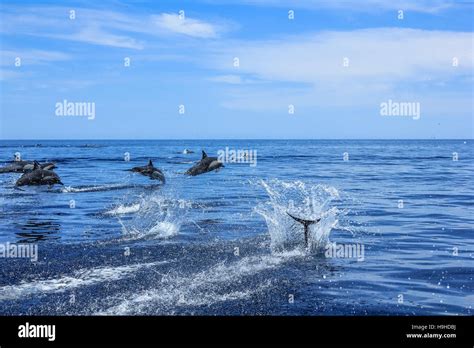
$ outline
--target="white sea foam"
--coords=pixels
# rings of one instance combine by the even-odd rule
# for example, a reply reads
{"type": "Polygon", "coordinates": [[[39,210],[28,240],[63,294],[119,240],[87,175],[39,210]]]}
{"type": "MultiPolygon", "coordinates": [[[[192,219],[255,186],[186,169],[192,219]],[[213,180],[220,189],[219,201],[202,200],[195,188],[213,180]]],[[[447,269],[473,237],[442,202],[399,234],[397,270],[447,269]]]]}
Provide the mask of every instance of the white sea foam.
{"type": "Polygon", "coordinates": [[[171,222],[165,221],[160,221],[149,230],[148,233],[149,234],[155,235],[159,237],[167,238],[178,234],[179,229],[180,225],[171,222]]]}
{"type": "Polygon", "coordinates": [[[110,190],[119,189],[123,189],[131,187],[129,184],[109,184],[107,185],[90,186],[80,187],[76,187],[66,186],[62,188],[61,187],[61,192],[66,193],[72,193],[91,192],[106,191],[110,190]]]}
{"type": "Polygon", "coordinates": [[[172,314],[173,309],[180,306],[207,306],[217,303],[232,300],[249,298],[254,295],[265,291],[272,286],[271,279],[266,279],[255,285],[242,290],[230,289],[227,285],[241,283],[245,277],[252,276],[260,272],[276,268],[285,262],[296,257],[303,257],[304,253],[297,251],[260,256],[244,257],[238,261],[230,263],[220,263],[203,271],[188,275],[176,273],[169,273],[161,274],[161,277],[151,289],[137,293],[125,294],[120,298],[108,299],[112,302],[118,302],[106,309],[95,313],[101,315],[124,315],[150,313],[150,307],[155,309],[156,313],[172,314]]]}
{"type": "Polygon", "coordinates": [[[122,205],[122,204],[104,213],[107,215],[121,215],[134,213],[138,212],[140,208],[140,204],[136,203],[138,204],[126,205],[122,205]]]}
{"type": "Polygon", "coordinates": [[[104,282],[114,281],[129,277],[139,270],[168,263],[168,261],[157,262],[136,264],[113,267],[109,266],[77,270],[71,275],[64,276],[50,279],[41,279],[25,282],[15,285],[9,285],[0,287],[0,300],[9,300],[22,298],[35,295],[39,295],[49,293],[60,293],[81,287],[88,286],[104,282]]]}

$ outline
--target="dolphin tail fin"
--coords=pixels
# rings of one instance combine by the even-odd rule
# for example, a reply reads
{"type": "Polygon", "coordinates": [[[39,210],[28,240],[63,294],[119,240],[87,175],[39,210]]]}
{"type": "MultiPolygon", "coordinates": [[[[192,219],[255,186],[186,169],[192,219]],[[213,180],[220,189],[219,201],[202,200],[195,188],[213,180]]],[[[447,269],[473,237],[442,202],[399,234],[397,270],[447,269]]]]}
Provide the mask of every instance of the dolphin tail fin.
{"type": "Polygon", "coordinates": [[[208,157],[205,151],[203,149],[202,151],[202,159],[204,159],[208,157]]]}
{"type": "Polygon", "coordinates": [[[302,224],[304,228],[304,233],[305,247],[308,247],[308,240],[309,230],[309,226],[315,223],[317,223],[322,219],[320,218],[319,218],[315,220],[307,220],[299,218],[294,216],[288,212],[286,213],[293,219],[298,222],[302,224]]]}
{"type": "Polygon", "coordinates": [[[152,160],[150,159],[148,163],[148,166],[153,166],[152,160]]]}
{"type": "Polygon", "coordinates": [[[155,170],[151,175],[150,177],[153,179],[158,179],[162,181],[163,183],[163,185],[166,181],[164,174],[159,170],[155,170]]]}
{"type": "Polygon", "coordinates": [[[291,214],[287,212],[288,215],[296,221],[304,225],[304,226],[308,226],[312,224],[317,223],[322,219],[320,218],[319,218],[315,220],[307,220],[296,217],[291,214]]]}
{"type": "Polygon", "coordinates": [[[45,170],[51,170],[57,167],[55,165],[54,163],[51,163],[46,165],[42,168],[45,170]]]}

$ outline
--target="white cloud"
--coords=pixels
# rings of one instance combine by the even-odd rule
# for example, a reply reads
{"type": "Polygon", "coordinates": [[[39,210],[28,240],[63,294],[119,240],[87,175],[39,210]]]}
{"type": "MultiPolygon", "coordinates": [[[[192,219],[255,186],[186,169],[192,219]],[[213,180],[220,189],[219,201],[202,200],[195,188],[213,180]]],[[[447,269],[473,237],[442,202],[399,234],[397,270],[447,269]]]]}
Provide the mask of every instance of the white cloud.
{"type": "Polygon", "coordinates": [[[15,80],[31,76],[32,73],[28,68],[26,73],[23,67],[24,67],[54,63],[56,62],[70,60],[71,56],[65,53],[57,51],[53,51],[30,49],[20,49],[16,50],[0,50],[0,66],[5,68],[0,69],[0,81],[15,80]],[[15,65],[17,58],[20,58],[20,66],[16,67],[15,65]]]}
{"type": "Polygon", "coordinates": [[[146,36],[151,37],[166,38],[172,34],[204,39],[217,37],[219,33],[225,29],[224,25],[219,25],[193,18],[180,19],[178,14],[165,13],[157,14],[127,14],[111,11],[80,8],[76,8],[75,19],[69,19],[70,8],[56,7],[5,7],[0,14],[3,22],[0,31],[4,34],[25,35],[38,36],[64,40],[75,41],[97,45],[134,49],[143,49],[146,36]],[[141,35],[140,40],[136,39],[137,34],[141,35]]]}
{"type": "MultiPolygon", "coordinates": [[[[390,97],[421,100],[426,99],[435,91],[439,92],[443,89],[434,85],[439,83],[468,80],[473,70],[473,32],[453,32],[392,28],[379,28],[340,32],[323,32],[282,38],[278,40],[233,42],[217,50],[217,54],[210,59],[210,66],[216,67],[224,73],[238,73],[268,82],[264,87],[256,86],[243,88],[235,87],[222,104],[227,107],[259,110],[282,109],[286,104],[293,103],[306,107],[323,105],[328,107],[375,106],[390,97]],[[233,57],[239,57],[240,68],[233,67],[233,57]],[[343,60],[346,56],[349,60],[349,67],[343,67],[343,60]],[[453,57],[458,58],[459,66],[453,67],[453,57]]],[[[461,92],[456,98],[472,98],[466,95],[466,88],[461,87],[461,92]]],[[[458,102],[461,108],[467,104],[458,102]]],[[[458,88],[454,84],[451,88],[458,88]]]]}
{"type": "Polygon", "coordinates": [[[15,60],[17,57],[21,59],[21,65],[30,65],[43,64],[53,62],[69,60],[71,56],[65,53],[57,51],[51,51],[30,49],[28,50],[21,49],[19,50],[4,50],[0,51],[0,66],[8,66],[15,67],[15,60]]]}
{"type": "Polygon", "coordinates": [[[193,37],[204,38],[213,38],[217,36],[217,26],[205,22],[200,20],[184,17],[186,18],[180,18],[178,14],[163,13],[159,15],[153,16],[152,15],[152,19],[158,28],[160,28],[170,32],[186,35],[193,37]]]}
{"type": "Polygon", "coordinates": [[[53,34],[47,35],[47,37],[81,42],[91,44],[123,48],[136,49],[143,49],[143,43],[133,38],[126,36],[121,35],[117,35],[110,33],[104,31],[97,27],[91,26],[83,29],[77,32],[68,35],[58,34],[53,34]]]}
{"type": "Polygon", "coordinates": [[[370,79],[375,81],[420,80],[430,77],[451,76],[462,73],[469,73],[473,67],[473,52],[472,41],[474,37],[473,33],[461,32],[428,31],[424,30],[392,28],[381,28],[339,32],[322,32],[311,35],[304,35],[284,38],[279,40],[247,42],[235,42],[220,49],[220,53],[214,57],[213,64],[222,70],[233,71],[237,70],[232,65],[232,57],[238,57],[240,61],[239,72],[255,75],[265,80],[311,83],[317,84],[357,78],[370,79]],[[456,69],[452,65],[453,56],[459,60],[459,65],[456,69]],[[343,67],[343,59],[348,57],[349,67],[343,67]]]}
{"type": "MultiPolygon", "coordinates": [[[[290,9],[301,9],[318,10],[322,9],[343,10],[349,10],[359,12],[394,11],[399,10],[427,13],[436,13],[440,11],[460,5],[453,0],[363,0],[299,0],[241,0],[236,2],[251,5],[271,7],[280,7],[290,9]]],[[[213,3],[227,3],[232,0],[208,0],[213,3]]]]}

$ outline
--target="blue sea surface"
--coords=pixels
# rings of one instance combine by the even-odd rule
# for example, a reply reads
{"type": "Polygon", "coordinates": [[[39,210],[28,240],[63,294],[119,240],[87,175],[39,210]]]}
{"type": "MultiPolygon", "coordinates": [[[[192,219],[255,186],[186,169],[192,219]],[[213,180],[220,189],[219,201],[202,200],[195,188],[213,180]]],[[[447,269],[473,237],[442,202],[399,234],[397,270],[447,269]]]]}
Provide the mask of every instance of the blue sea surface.
{"type": "Polygon", "coordinates": [[[368,315],[472,315],[474,300],[474,158],[472,140],[146,140],[0,141],[0,162],[7,165],[18,151],[25,160],[54,161],[64,186],[14,188],[20,173],[0,174],[0,244],[14,243],[38,246],[38,260],[0,257],[0,315],[368,315]],[[212,157],[226,149],[257,151],[256,164],[226,162],[221,170],[193,177],[182,174],[201,158],[202,148],[212,157]],[[166,185],[129,171],[130,167],[145,165],[150,158],[166,174],[166,185]],[[287,211],[297,212],[299,217],[310,219],[320,216],[322,221],[311,226],[310,249],[304,246],[303,227],[288,216],[287,211]],[[364,251],[362,257],[327,255],[327,245],[353,245],[364,251]],[[193,154],[182,154],[185,148],[193,150],[193,154]]]}

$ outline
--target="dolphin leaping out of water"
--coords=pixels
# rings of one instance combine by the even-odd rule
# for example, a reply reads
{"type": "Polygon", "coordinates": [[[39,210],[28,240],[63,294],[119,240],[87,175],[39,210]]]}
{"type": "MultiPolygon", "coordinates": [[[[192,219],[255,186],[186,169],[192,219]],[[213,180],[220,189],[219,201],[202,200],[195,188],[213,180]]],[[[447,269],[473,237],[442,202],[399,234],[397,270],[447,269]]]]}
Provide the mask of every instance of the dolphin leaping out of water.
{"type": "Polygon", "coordinates": [[[317,223],[322,219],[320,218],[319,218],[315,220],[307,220],[299,218],[294,216],[288,212],[287,213],[288,215],[296,221],[302,224],[304,228],[304,233],[305,247],[308,247],[309,227],[311,225],[317,223]]]}
{"type": "Polygon", "coordinates": [[[140,166],[130,169],[130,171],[139,173],[152,179],[156,179],[161,180],[164,184],[165,182],[165,177],[161,170],[153,166],[153,164],[151,160],[149,160],[148,164],[144,166],[140,166]]]}
{"type": "MultiPolygon", "coordinates": [[[[0,168],[0,173],[6,173],[19,172],[26,173],[32,171],[34,167],[34,161],[25,161],[21,160],[19,161],[14,161],[10,164],[4,167],[0,168]]],[[[47,162],[43,163],[39,163],[39,164],[42,169],[49,170],[56,168],[55,163],[50,162],[47,162]]]]}
{"type": "Polygon", "coordinates": [[[200,161],[192,167],[185,172],[186,175],[189,175],[194,176],[215,170],[217,170],[222,167],[224,167],[222,163],[220,161],[219,162],[217,157],[208,157],[205,151],[202,151],[202,157],[200,161]]]}
{"type": "Polygon", "coordinates": [[[15,185],[17,186],[32,185],[51,185],[58,184],[63,185],[58,175],[51,170],[43,169],[37,161],[34,161],[33,167],[31,172],[24,173],[17,181],[15,185]]]}

